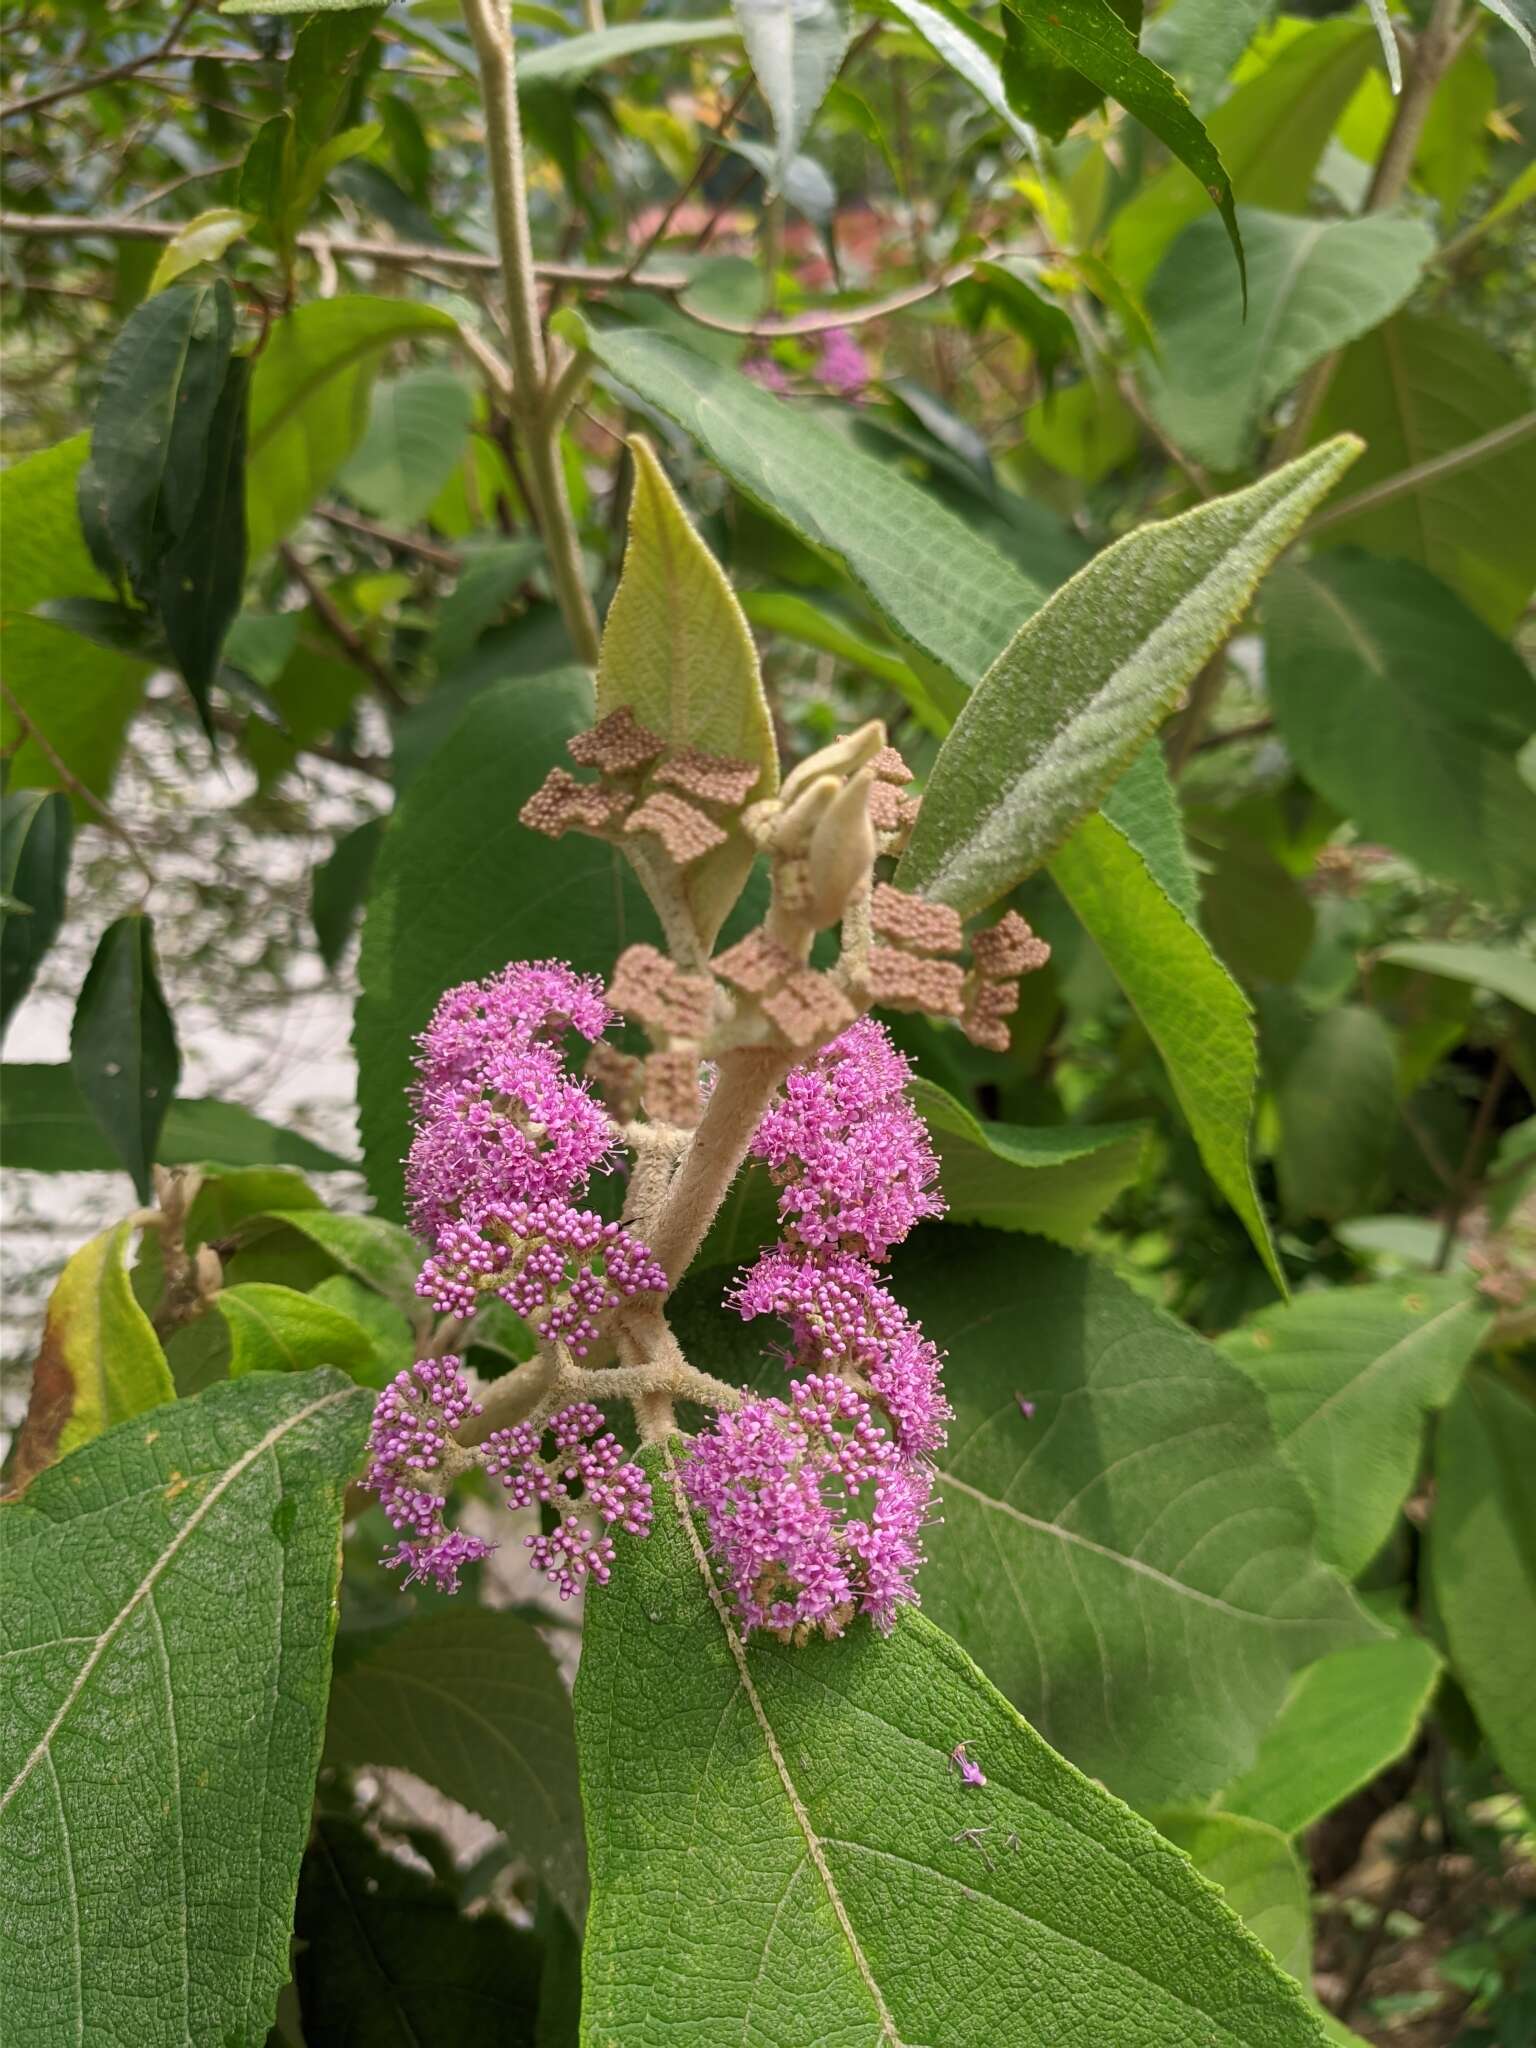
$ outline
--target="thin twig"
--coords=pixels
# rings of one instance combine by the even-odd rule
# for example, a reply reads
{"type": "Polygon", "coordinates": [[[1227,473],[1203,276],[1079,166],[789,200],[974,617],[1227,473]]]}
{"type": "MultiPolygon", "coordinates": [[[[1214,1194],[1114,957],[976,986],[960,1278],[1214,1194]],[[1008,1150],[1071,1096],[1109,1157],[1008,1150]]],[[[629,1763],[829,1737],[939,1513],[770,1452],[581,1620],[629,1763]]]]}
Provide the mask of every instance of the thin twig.
{"type": "Polygon", "coordinates": [[[1501,1044],[1477,1111],[1457,1175],[1453,1198],[1444,1223],[1432,1270],[1442,1272],[1446,1270],[1459,1233],[1461,1221],[1476,1186],[1478,1161],[1486,1144],[1498,1104],[1511,1070],[1510,1045],[1507,1037],[1501,1044]]]}
{"type": "Polygon", "coordinates": [[[0,121],[43,110],[66,99],[86,94],[134,74],[168,57],[185,25],[197,8],[200,0],[184,0],[164,38],[153,48],[104,71],[33,95],[0,108],[0,121]]]}
{"type": "Polygon", "coordinates": [[[314,508],[321,518],[344,531],[373,540],[394,551],[412,554],[445,571],[456,572],[463,567],[463,557],[459,552],[441,546],[414,535],[402,534],[382,526],[353,512],[333,506],[322,505],[314,508]]]}
{"type": "Polygon", "coordinates": [[[32,717],[18,701],[8,684],[0,679],[0,697],[21,725],[24,737],[30,738],[58,776],[65,790],[94,813],[106,829],[124,845],[152,889],[155,885],[156,877],[132,835],[101,798],[84,783],[66,763],[32,717]]]}
{"type": "Polygon", "coordinates": [[[655,227],[626,266],[626,281],[633,276],[665,234],[677,212],[697,187],[720,153],[723,140],[752,89],[754,81],[751,72],[720,117],[710,141],[700,153],[692,172],[669,203],[655,227]]]}
{"type": "Polygon", "coordinates": [[[1226,730],[1204,736],[1197,741],[1191,751],[1198,754],[1246,741],[1266,736],[1273,731],[1275,722],[1272,717],[1265,716],[1226,730]]]}
{"type": "Polygon", "coordinates": [[[384,665],[340,612],[289,543],[279,547],[280,558],[289,572],[302,586],[319,621],[351,661],[366,674],[384,700],[397,712],[408,710],[411,704],[384,665]]]}

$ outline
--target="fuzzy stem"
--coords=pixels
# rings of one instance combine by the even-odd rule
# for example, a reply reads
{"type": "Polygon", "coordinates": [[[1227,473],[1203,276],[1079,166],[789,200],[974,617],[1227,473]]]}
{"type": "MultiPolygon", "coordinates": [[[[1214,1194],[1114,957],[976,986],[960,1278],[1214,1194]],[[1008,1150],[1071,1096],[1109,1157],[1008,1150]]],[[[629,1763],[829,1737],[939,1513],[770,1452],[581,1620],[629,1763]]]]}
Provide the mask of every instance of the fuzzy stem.
{"type": "Polygon", "coordinates": [[[779,1084],[792,1066],[794,1056],[775,1047],[738,1048],[721,1055],[716,1084],[703,1118],[660,1209],[650,1243],[672,1286],[677,1284],[703,1240],[745,1156],[752,1137],[779,1084]]]}

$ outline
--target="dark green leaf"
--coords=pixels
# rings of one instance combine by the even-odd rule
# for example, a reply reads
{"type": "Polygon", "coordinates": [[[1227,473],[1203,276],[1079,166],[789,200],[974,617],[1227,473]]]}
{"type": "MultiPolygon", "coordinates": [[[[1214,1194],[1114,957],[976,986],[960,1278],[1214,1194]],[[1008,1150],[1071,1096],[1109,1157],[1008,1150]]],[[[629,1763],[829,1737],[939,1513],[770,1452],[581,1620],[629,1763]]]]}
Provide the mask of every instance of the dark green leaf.
{"type": "Polygon", "coordinates": [[[1380,1014],[1360,1004],[1342,1004],[1314,1017],[1304,1013],[1282,1016],[1280,1004],[1263,1007],[1265,1060],[1272,1080],[1279,1131],[1276,1161],[1282,1207],[1289,1218],[1339,1221],[1370,1210],[1380,1193],[1397,1119],[1397,1061],[1393,1035],[1380,1014]]]}
{"type": "Polygon", "coordinates": [[[149,1199],[151,1166],[181,1068],[173,1022],[160,988],[155,964],[152,919],[137,912],[110,925],[99,942],[76,1005],[70,1039],[70,1068],[81,1095],[133,1180],[142,1201],[149,1199]]]}
{"type": "MultiPolygon", "coordinates": [[[[1016,112],[1055,141],[1061,141],[1077,120],[1101,104],[1105,89],[1057,54],[1049,41],[1035,32],[1027,0],[1022,6],[1005,8],[1003,21],[1007,50],[1002,71],[1009,100],[1016,112]]],[[[1106,0],[1105,12],[1113,12],[1134,46],[1139,34],[1143,11],[1142,0],[1106,0]]]]}
{"type": "Polygon", "coordinates": [[[165,635],[211,739],[207,692],[217,671],[228,628],[240,610],[246,566],[245,467],[250,360],[231,360],[207,436],[206,467],[201,493],[185,532],[162,557],[158,572],[157,604],[165,635]]]}
{"type": "Polygon", "coordinates": [[[0,1708],[0,1879],[6,1902],[7,2028],[40,2045],[128,2039],[140,2044],[260,2042],[289,1973],[293,1901],[322,1741],[345,1487],[360,1459],[372,1401],[337,1374],[231,1382],[124,1423],[36,1478],[20,1501],[0,1509],[7,1685],[0,1708]]]}
{"type": "Polygon", "coordinates": [[[1003,36],[957,4],[957,0],[889,0],[893,11],[911,26],[939,59],[975,90],[986,104],[1029,148],[1034,146],[1033,130],[1013,109],[1002,77],[1007,45],[1003,36]]]}
{"type": "Polygon", "coordinates": [[[972,331],[978,330],[989,313],[995,313],[1033,348],[1043,382],[1049,390],[1057,365],[1078,351],[1077,332],[1063,302],[1040,287],[1030,270],[1017,260],[1010,264],[997,261],[978,262],[970,278],[955,287],[955,305],[972,331]]]}
{"type": "MultiPolygon", "coordinates": [[[[104,1137],[68,1065],[8,1064],[0,1069],[0,1148],[9,1167],[39,1171],[109,1171],[119,1166],[119,1157],[104,1137]]],[[[350,1169],[355,1163],[303,1137],[268,1124],[244,1108],[210,1099],[172,1101],[156,1149],[159,1161],[167,1166],[215,1161],[232,1168],[281,1163],[318,1172],[350,1169]]]]}
{"type": "Polygon", "coordinates": [[[0,1031],[28,990],[57,933],[64,913],[74,828],[68,798],[61,793],[21,790],[0,796],[0,891],[9,906],[0,915],[0,1031]]]}
{"type": "Polygon", "coordinates": [[[267,1216],[273,1224],[289,1226],[321,1248],[338,1266],[401,1307],[408,1309],[416,1304],[414,1284],[420,1258],[414,1241],[402,1227],[377,1216],[336,1213],[320,1207],[306,1206],[298,1209],[269,1211],[267,1216]]]}
{"type": "Polygon", "coordinates": [[[361,912],[369,889],[385,825],[383,817],[375,817],[351,829],[336,841],[330,856],[314,870],[311,887],[311,917],[322,961],[333,974],[338,968],[361,912]]]}

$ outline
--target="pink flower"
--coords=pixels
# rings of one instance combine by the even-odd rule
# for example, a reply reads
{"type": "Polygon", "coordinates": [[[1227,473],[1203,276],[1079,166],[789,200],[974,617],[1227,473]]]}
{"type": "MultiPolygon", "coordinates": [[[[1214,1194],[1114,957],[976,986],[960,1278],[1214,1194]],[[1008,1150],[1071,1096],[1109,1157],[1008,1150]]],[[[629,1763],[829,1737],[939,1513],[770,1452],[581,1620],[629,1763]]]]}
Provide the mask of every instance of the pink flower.
{"type": "Polygon", "coordinates": [[[433,1578],[444,1591],[455,1592],[461,1566],[490,1554],[492,1546],[444,1527],[441,1473],[445,1447],[455,1428],[480,1412],[456,1356],[418,1361],[395,1377],[376,1403],[369,1439],[369,1462],[363,1483],[377,1493],[383,1512],[396,1530],[411,1532],[384,1561],[389,1568],[409,1567],[404,1583],[433,1578]]]}
{"type": "Polygon", "coordinates": [[[648,1477],[604,1428],[605,1417],[590,1403],[576,1403],[557,1413],[542,1430],[525,1423],[494,1432],[485,1442],[485,1469],[503,1485],[510,1508],[546,1502],[568,1507],[579,1500],[587,1511],[585,1519],[574,1511],[563,1514],[554,1531],[525,1538],[531,1564],[556,1586],[562,1600],[570,1598],[586,1575],[605,1585],[611,1575],[615,1545],[603,1529],[617,1525],[639,1538],[648,1535],[652,1520],[652,1494],[648,1477]],[[552,1441],[552,1454],[546,1458],[543,1448],[546,1434],[552,1441]]]}
{"type": "Polygon", "coordinates": [[[865,353],[848,329],[839,327],[828,330],[821,338],[819,355],[814,372],[819,381],[835,392],[846,396],[863,389],[871,380],[872,372],[865,353]]]}
{"type": "Polygon", "coordinates": [[[545,1342],[562,1341],[582,1356],[597,1335],[597,1317],[643,1291],[665,1292],[667,1276],[644,1243],[619,1224],[550,1196],[538,1202],[491,1202],[466,1220],[447,1222],[438,1234],[436,1253],[424,1262],[415,1290],[442,1314],[472,1317],[483,1292],[499,1295],[545,1342]]]}
{"type": "Polygon", "coordinates": [[[789,390],[789,380],[786,372],[773,358],[766,356],[755,356],[747,359],[742,363],[743,372],[766,390],[777,395],[782,395],[789,390]]]}

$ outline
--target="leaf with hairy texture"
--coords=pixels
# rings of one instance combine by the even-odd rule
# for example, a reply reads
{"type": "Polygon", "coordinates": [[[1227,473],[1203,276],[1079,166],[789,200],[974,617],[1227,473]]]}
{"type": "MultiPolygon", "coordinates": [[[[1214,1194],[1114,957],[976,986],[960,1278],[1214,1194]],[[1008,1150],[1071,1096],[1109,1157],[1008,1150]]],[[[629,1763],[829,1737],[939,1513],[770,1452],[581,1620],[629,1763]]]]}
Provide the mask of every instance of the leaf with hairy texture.
{"type": "Polygon", "coordinates": [[[304,304],[273,324],[252,376],[247,459],[247,518],[251,559],[259,559],[307,513],[343,465],[365,432],[374,371],[388,346],[407,339],[453,338],[458,324],[441,308],[407,300],[348,295],[304,304]]]}
{"type": "Polygon", "coordinates": [[[73,840],[73,824],[68,798],[64,794],[25,789],[0,795],[0,893],[6,904],[0,915],[0,1032],[27,992],[60,927],[64,913],[73,840]]]}
{"type": "Polygon", "coordinates": [[[782,187],[803,140],[841,64],[850,39],[852,23],[846,0],[734,0],[734,11],[757,84],[773,116],[775,148],[769,186],[770,192],[782,187]]]}
{"type": "Polygon", "coordinates": [[[1528,1805],[1536,1798],[1536,1723],[1530,1708],[1536,1693],[1536,1632],[1525,1624],[1536,1607],[1536,1506],[1530,1478],[1536,1470],[1536,1408],[1515,1383],[1480,1369],[1471,1373],[1441,1419],[1435,1446],[1436,1499],[1428,1533],[1430,1579],[1451,1662],[1506,1775],[1528,1805]]]}
{"type": "Polygon", "coordinates": [[[1321,1549],[1351,1578],[1363,1570],[1385,1542],[1417,1473],[1427,1416],[1450,1400],[1485,1328],[1486,1316],[1464,1278],[1429,1276],[1413,1280],[1315,1291],[1264,1311],[1221,1339],[1221,1348],[1252,1378],[1265,1397],[1282,1454],[1306,1486],[1316,1505],[1321,1549]]]}
{"type": "Polygon", "coordinates": [[[1242,1221],[1281,1293],[1285,1279],[1253,1181],[1248,1139],[1258,1085],[1258,1048],[1250,1005],[1196,926],[1184,915],[1152,870],[1145,855],[1105,812],[1085,820],[1051,864],[1051,875],[1099,948],[1159,1052],[1208,1174],[1242,1221]]]}
{"type": "Polygon", "coordinates": [[[1536,63],[1536,0],[1480,0],[1484,6],[1520,38],[1532,60],[1536,63]]]}
{"type": "Polygon", "coordinates": [[[154,296],[200,264],[216,262],[233,244],[248,232],[253,223],[252,216],[233,207],[221,206],[205,210],[181,225],[161,251],[150,280],[147,296],[154,296]]]}
{"type": "Polygon", "coordinates": [[[1305,2048],[1317,2038],[1298,1991],[1156,1831],[1059,1758],[925,1614],[904,1608],[888,1641],[859,1621],[840,1640],[796,1647],[739,1638],[684,1502],[672,1446],[648,1451],[657,1493],[655,1529],[644,1542],[621,1535],[613,1582],[592,1596],[575,1698],[594,1889],[585,1942],[583,2038],[598,2043],[713,2048],[726,2036],[751,2048],[789,2041],[886,2048],[905,2042],[983,2048],[1028,2036],[1064,2048],[1157,2048],[1193,2039],[1227,2048],[1305,2048]],[[986,1786],[963,1786],[949,1760],[961,1739],[985,1771],[986,1786]]]}
{"type": "Polygon", "coordinates": [[[466,1916],[448,1887],[382,1851],[357,1823],[322,1814],[318,1819],[301,1869],[297,1902],[295,1982],[309,2040],[347,2042],[374,2048],[466,2048],[483,2043],[502,2048],[536,2048],[541,1954],[537,1937],[491,1910],[466,1916]]]}
{"type": "Polygon", "coordinates": [[[129,2012],[135,2048],[262,2041],[289,1970],[293,1904],[321,1747],[339,1566],[343,1493],[361,1455],[372,1399],[336,1374],[248,1378],[133,1418],[37,1477],[21,1500],[0,1510],[5,1589],[0,1697],[0,1893],[7,1899],[2,1951],[9,2029],[34,2045],[119,2039],[129,2012]]]}
{"type": "MultiPolygon", "coordinates": [[[[636,470],[622,571],[603,629],[596,685],[596,710],[601,719],[623,705],[675,750],[691,748],[753,764],[759,770],[747,801],[768,797],[778,788],[778,753],[750,629],[725,575],[692,525],[648,442],[637,436],[630,443],[636,470]]],[[[724,844],[689,866],[683,884],[705,947],[710,947],[750,872],[755,848],[734,825],[724,844]]]]}
{"type": "Polygon", "coordinates": [[[374,387],[368,429],[339,473],[338,481],[349,497],[367,513],[407,531],[427,512],[461,461],[472,423],[474,402],[470,388],[459,376],[445,369],[425,368],[404,374],[374,387]]]}
{"type": "Polygon", "coordinates": [[[155,960],[152,919],[142,912],[117,919],[101,936],[76,1002],[70,1038],[70,1070],[80,1094],[135,1184],[140,1200],[148,1200],[159,1137],[180,1076],[180,1058],[173,1022],[160,988],[155,960]]]}
{"type": "Polygon", "coordinates": [[[564,742],[593,723],[592,684],[584,671],[566,670],[508,679],[481,692],[403,795],[384,835],[363,929],[353,1038],[359,1061],[359,1119],[370,1185],[385,1214],[399,1215],[403,1202],[401,1162],[409,1141],[406,1090],[413,1078],[412,1045],[445,987],[497,971],[511,959],[565,958],[581,970],[608,974],[625,944],[658,936],[654,915],[622,857],[605,843],[575,834],[554,842],[521,826],[517,812],[553,766],[566,761],[564,742]]]}
{"type": "Polygon", "coordinates": [[[1008,47],[1004,37],[964,10],[955,0],[890,0],[891,9],[905,21],[945,65],[977,92],[984,102],[1028,147],[1034,147],[1034,132],[1012,107],[1002,74],[1008,47]]]}
{"type": "Polygon", "coordinates": [[[1096,556],[1028,619],[971,693],[928,778],[921,813],[898,871],[899,885],[971,913],[994,901],[1044,863],[1103,798],[1166,710],[1236,623],[1265,571],[1359,452],[1359,442],[1344,436],[1244,490],[1129,534],[1096,556]]]}
{"type": "MultiPolygon", "coordinates": [[[[121,1161],[107,1141],[68,1066],[7,1063],[0,1070],[0,1149],[8,1167],[37,1171],[112,1171],[121,1161]]],[[[160,1163],[170,1166],[214,1161],[230,1167],[284,1164],[319,1172],[354,1169],[357,1164],[295,1133],[283,1131],[237,1105],[204,1098],[172,1101],[155,1150],[160,1163]]]]}
{"type": "Polygon", "coordinates": [[[1115,783],[1101,806],[1102,813],[1142,856],[1151,874],[1189,923],[1197,925],[1200,902],[1199,885],[1185,839],[1181,807],[1160,747],[1154,742],[1147,745],[1115,783]]]}
{"type": "Polygon", "coordinates": [[[1219,93],[1228,75],[1274,8],[1276,0],[1173,0],[1145,30],[1141,43],[1144,54],[1187,84],[1193,104],[1201,110],[1219,93]]]}
{"type": "Polygon", "coordinates": [[[117,1424],[175,1397],[170,1372],[152,1325],[133,1292],[127,1268],[127,1253],[134,1226],[127,1220],[91,1240],[69,1259],[50,1294],[40,1348],[33,1370],[30,1399],[9,1478],[13,1486],[24,1487],[36,1472],[117,1424]]]}
{"type": "Polygon", "coordinates": [[[1350,1647],[1318,1660],[1297,1675],[1280,1713],[1263,1737],[1253,1763],[1218,1795],[1218,1807],[1263,1821],[1289,1835],[1297,1834],[1344,1802],[1407,1752],[1429,1707],[1442,1667],[1438,1652],[1421,1636],[1405,1634],[1382,1641],[1350,1647]]]}
{"type": "Polygon", "coordinates": [[[1389,1161],[1397,1115],[1397,1056],[1393,1033],[1380,1014],[1362,1004],[1344,1003],[1315,1016],[1298,1007],[1299,1015],[1280,1018],[1266,1002],[1264,1044],[1279,1130],[1275,1161],[1282,1210],[1289,1218],[1340,1221],[1369,1210],[1378,1196],[1389,1161]]]}
{"type": "Polygon", "coordinates": [[[1234,254],[1246,304],[1247,283],[1243,243],[1234,205],[1232,180],[1218,150],[1186,98],[1167,74],[1143,55],[1120,10],[1110,0],[1004,0],[1007,7],[1027,28],[1030,44],[1088,80],[1149,128],[1195,177],[1219,212],[1234,254]]]}
{"type": "Polygon", "coordinates": [[[1377,961],[1492,991],[1536,1016],[1536,961],[1513,947],[1494,947],[1461,942],[1409,941],[1383,947],[1377,955],[1377,961]]]}
{"type": "Polygon", "coordinates": [[[645,328],[592,327],[586,340],[601,366],[693,435],[739,490],[815,548],[836,558],[896,632],[963,684],[974,683],[1043,598],[1043,592],[991,545],[907,476],[827,427],[804,407],[773,397],[744,375],[645,328]]]}
{"type": "Polygon", "coordinates": [[[469,1608],[424,1617],[376,1632],[344,1636],[338,1647],[325,1749],[326,1762],[349,1769],[366,1765],[407,1770],[501,1829],[515,1853],[531,1861],[579,1925],[586,1906],[586,1875],[576,1751],[569,1696],[553,1657],[534,1626],[510,1612],[469,1608]]]}
{"type": "Polygon", "coordinates": [[[962,1103],[919,1075],[908,1084],[911,1100],[928,1127],[940,1164],[939,1182],[950,1220],[1006,1230],[1033,1231],[1065,1244],[1078,1244],[1115,1197],[1136,1179],[1145,1142],[1145,1125],[1064,1125],[1033,1128],[978,1120],[962,1103]]]}
{"type": "Polygon", "coordinates": [[[212,1303],[229,1328],[231,1344],[230,1378],[256,1372],[300,1372],[330,1365],[363,1385],[381,1387],[385,1382],[370,1336],[345,1313],[294,1289],[268,1283],[246,1283],[221,1289],[212,1303]]]}
{"type": "Polygon", "coordinates": [[[1256,1818],[1190,1809],[1164,1809],[1150,1815],[1162,1836],[1185,1853],[1203,1877],[1220,1887],[1225,1905],[1236,1913],[1282,1969],[1303,1986],[1311,1985],[1312,1917],[1309,1884],[1296,1851],[1282,1832],[1256,1818]]]}
{"type": "MultiPolygon", "coordinates": [[[[1401,313],[1350,345],[1318,414],[1319,436],[1345,422],[1365,440],[1368,450],[1351,482],[1360,493],[1531,414],[1533,401],[1529,379],[1483,336],[1442,316],[1401,313]]],[[[1536,523],[1528,515],[1536,493],[1536,439],[1528,438],[1452,475],[1431,478],[1390,501],[1328,526],[1317,535],[1321,545],[1355,544],[1382,556],[1400,556],[1422,564],[1459,594],[1501,636],[1513,631],[1536,585],[1536,523]]]]}
{"type": "Polygon", "coordinates": [[[1250,272],[1246,318],[1214,221],[1196,221],[1181,234],[1161,264],[1147,293],[1146,311],[1160,342],[1158,357],[1143,364],[1140,375],[1151,409],[1171,439],[1186,454],[1218,471],[1238,470],[1252,459],[1260,426],[1272,406],[1315,361],[1386,319],[1411,292],[1436,245],[1424,223],[1383,214],[1322,221],[1246,208],[1239,211],[1250,272]]]}
{"type": "Polygon", "coordinates": [[[1518,909],[1536,899],[1536,796],[1521,776],[1516,760],[1536,721],[1536,689],[1522,660],[1451,590],[1408,562],[1380,560],[1354,550],[1326,552],[1280,570],[1265,590],[1262,605],[1268,687],[1281,733],[1308,783],[1354,822],[1363,836],[1387,842],[1428,873],[1460,883],[1482,900],[1518,909]]]}

